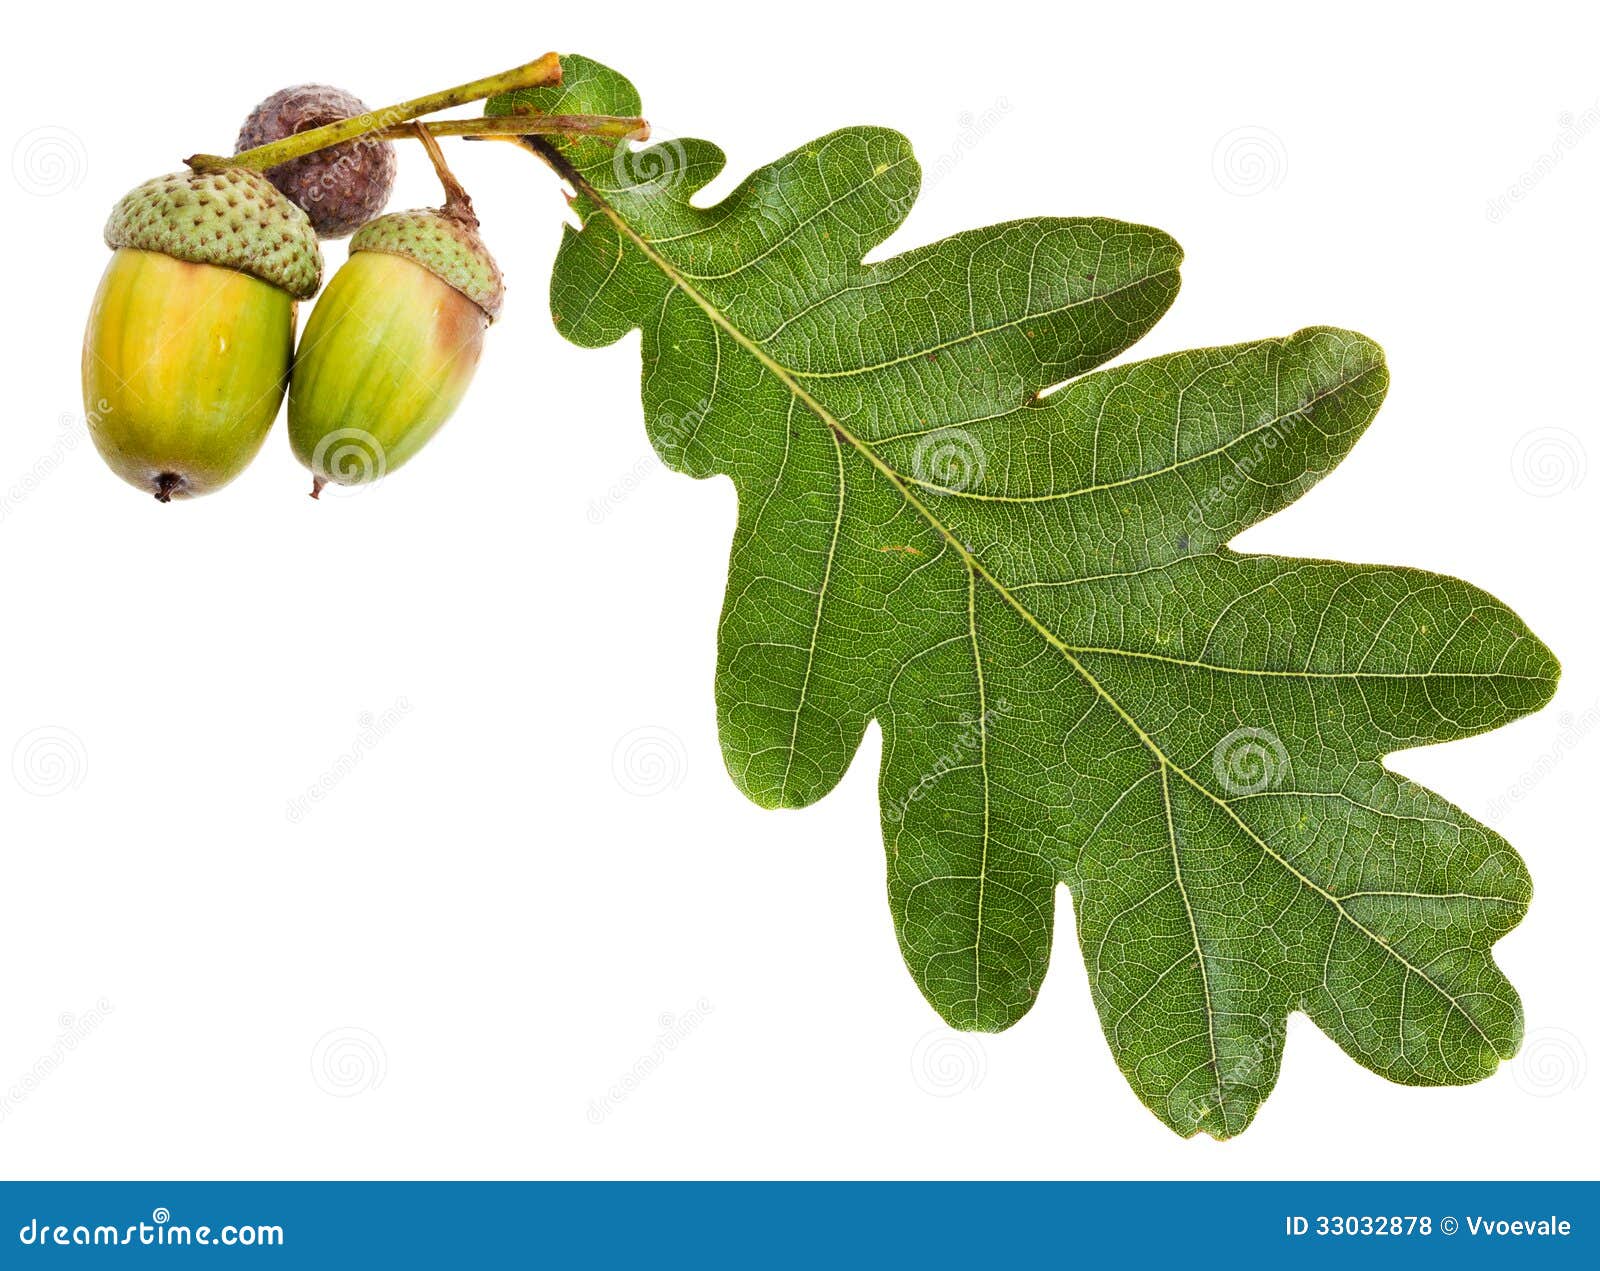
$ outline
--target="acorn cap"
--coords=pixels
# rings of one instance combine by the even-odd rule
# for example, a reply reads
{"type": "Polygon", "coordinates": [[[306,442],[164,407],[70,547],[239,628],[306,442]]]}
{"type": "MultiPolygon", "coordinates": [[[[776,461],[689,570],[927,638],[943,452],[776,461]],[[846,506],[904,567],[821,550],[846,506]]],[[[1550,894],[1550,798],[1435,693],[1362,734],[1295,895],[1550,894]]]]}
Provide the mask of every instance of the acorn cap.
{"type": "Polygon", "coordinates": [[[179,172],[151,180],[129,192],[115,206],[105,228],[105,242],[114,249],[125,247],[162,253],[184,261],[241,270],[274,285],[300,300],[314,295],[321,280],[322,260],[315,232],[307,216],[260,173],[234,168],[213,172],[179,172]]]}
{"type": "Polygon", "coordinates": [[[385,215],[365,224],[350,241],[350,253],[370,250],[409,258],[476,303],[492,322],[497,318],[504,299],[504,285],[501,272],[470,220],[445,210],[423,209],[385,215]]]}

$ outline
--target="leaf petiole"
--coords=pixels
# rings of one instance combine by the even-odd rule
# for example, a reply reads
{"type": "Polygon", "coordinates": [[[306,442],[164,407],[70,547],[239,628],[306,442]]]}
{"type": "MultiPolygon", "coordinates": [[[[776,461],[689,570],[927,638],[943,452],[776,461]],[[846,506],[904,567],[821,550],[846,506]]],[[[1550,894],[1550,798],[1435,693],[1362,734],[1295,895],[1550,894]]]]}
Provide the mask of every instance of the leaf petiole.
{"type": "MultiPolygon", "coordinates": [[[[646,120],[639,117],[596,115],[510,115],[453,120],[432,121],[422,125],[433,137],[452,136],[474,139],[515,139],[538,135],[583,135],[612,140],[644,141],[649,139],[651,128],[646,120]]],[[[377,134],[387,139],[415,138],[414,125],[405,125],[377,134]]]]}

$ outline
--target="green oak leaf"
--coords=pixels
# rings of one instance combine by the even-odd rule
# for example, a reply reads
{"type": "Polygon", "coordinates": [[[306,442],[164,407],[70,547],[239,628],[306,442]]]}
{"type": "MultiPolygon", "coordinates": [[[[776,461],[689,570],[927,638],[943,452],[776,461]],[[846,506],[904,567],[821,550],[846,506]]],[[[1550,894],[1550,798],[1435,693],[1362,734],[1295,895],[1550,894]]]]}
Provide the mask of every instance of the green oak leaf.
{"type": "MultiPolygon", "coordinates": [[[[829,134],[758,170],[715,207],[690,201],[725,162],[711,142],[684,139],[642,149],[585,139],[528,142],[571,183],[582,228],[565,233],[550,293],[557,328],[577,345],[602,346],[642,331],[644,415],[655,448],[678,472],[732,477],[740,499],[715,680],[721,744],[733,780],[763,807],[803,807],[837,784],[872,719],[884,732],[879,786],[890,903],[904,958],[926,998],[953,1027],[998,1031],[1033,1004],[1049,960],[1056,885],[1069,885],[1094,998],[1115,1059],[1141,1100],[1174,1131],[1228,1137],[1246,1128],[1277,1078],[1287,1014],[1302,1010],[1356,1060],[1393,1081],[1429,1086],[1481,1080],[1519,1045],[1521,1004],[1489,950],[1523,916],[1531,891],[1523,864],[1501,837],[1382,764],[1387,752],[1480,733],[1543,706],[1556,687],[1557,661],[1506,606],[1463,581],[1410,569],[1233,553],[1229,539],[1295,499],[1341,460],[1376,413],[1388,383],[1381,349],[1357,333],[1323,328],[1093,371],[1139,339],[1175,299],[1181,250],[1160,231],[1101,218],[1032,218],[964,233],[870,265],[861,262],[899,226],[918,192],[919,168],[903,136],[861,126],[829,134]]],[[[571,56],[564,86],[495,100],[488,109],[639,114],[636,90],[609,68],[571,56]]]]}

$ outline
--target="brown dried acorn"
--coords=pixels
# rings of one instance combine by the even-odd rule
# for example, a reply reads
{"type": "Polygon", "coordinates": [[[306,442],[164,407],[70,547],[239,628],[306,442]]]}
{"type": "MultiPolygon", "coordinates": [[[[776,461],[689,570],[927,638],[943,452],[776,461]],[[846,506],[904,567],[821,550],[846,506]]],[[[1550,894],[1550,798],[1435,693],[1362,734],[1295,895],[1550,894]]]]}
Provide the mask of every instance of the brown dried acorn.
{"type": "Polygon", "coordinates": [[[257,453],[278,411],[290,372],[297,301],[316,293],[323,261],[308,218],[257,172],[228,169],[209,173],[179,172],[144,183],[117,202],[104,232],[113,253],[91,308],[83,344],[82,379],[90,435],[115,473],[161,500],[204,494],[230,482],[257,453]]]}
{"type": "MultiPolygon", "coordinates": [[[[396,158],[393,143],[368,135],[293,159],[266,170],[267,178],[309,216],[319,236],[327,240],[346,237],[385,209],[396,177],[396,158]]],[[[258,104],[243,123],[235,146],[235,154],[329,123],[370,114],[363,101],[348,92],[328,85],[307,84],[281,89],[258,104]]]]}

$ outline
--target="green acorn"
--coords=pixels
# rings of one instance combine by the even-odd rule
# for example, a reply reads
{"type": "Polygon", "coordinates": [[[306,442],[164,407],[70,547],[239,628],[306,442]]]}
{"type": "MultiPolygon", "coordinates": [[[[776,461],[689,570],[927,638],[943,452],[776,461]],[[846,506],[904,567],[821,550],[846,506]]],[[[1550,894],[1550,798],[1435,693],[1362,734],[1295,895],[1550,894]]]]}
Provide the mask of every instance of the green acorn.
{"type": "Polygon", "coordinates": [[[92,441],[114,472],[162,501],[208,493],[234,479],[257,453],[281,405],[292,358],[297,302],[316,293],[323,265],[315,234],[306,215],[256,172],[231,169],[207,173],[182,172],[154,179],[128,193],[114,208],[104,233],[113,254],[93,302],[84,338],[81,378],[92,441]]]}
{"type": "Polygon", "coordinates": [[[313,498],[328,481],[347,486],[373,481],[404,464],[433,436],[458,406],[476,370],[486,329],[499,313],[505,291],[500,271],[481,238],[470,201],[439,158],[431,138],[423,135],[448,190],[445,207],[389,214],[367,223],[350,241],[350,255],[317,302],[299,345],[289,393],[289,433],[295,455],[313,473],[313,498]]]}

